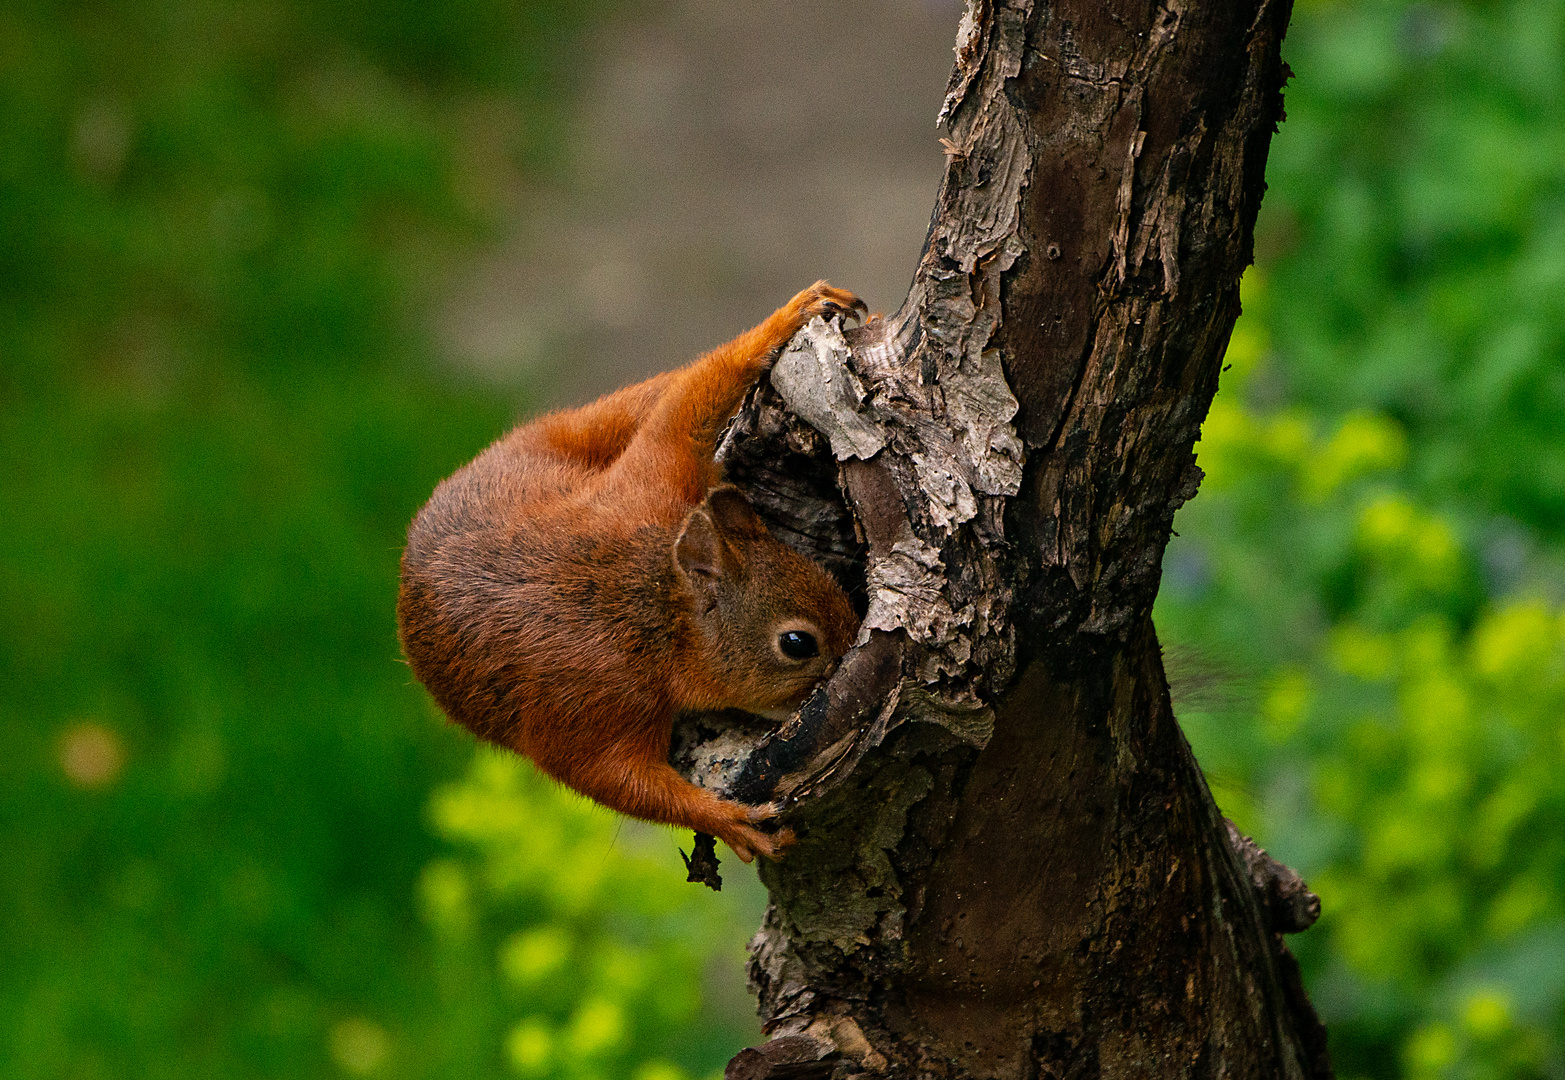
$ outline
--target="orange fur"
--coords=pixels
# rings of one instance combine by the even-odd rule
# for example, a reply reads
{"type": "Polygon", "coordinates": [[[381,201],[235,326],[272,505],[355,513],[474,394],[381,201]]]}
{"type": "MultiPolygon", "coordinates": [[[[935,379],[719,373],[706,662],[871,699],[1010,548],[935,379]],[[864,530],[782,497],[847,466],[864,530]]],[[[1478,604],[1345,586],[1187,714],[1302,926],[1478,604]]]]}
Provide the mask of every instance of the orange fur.
{"type": "Polygon", "coordinates": [[[792,837],[755,828],[774,811],[722,800],[680,777],[667,762],[673,716],[682,710],[769,709],[797,705],[850,645],[858,621],[844,592],[822,569],[775,540],[735,490],[724,485],[713,458],[716,438],[749,387],[771,365],[777,352],[809,318],[863,309],[856,297],[820,282],[797,295],[760,325],[687,366],[612,394],[580,409],[558,412],[516,428],[439,486],[410,527],[398,607],[400,638],[415,673],[451,718],[485,738],[524,754],[555,779],[621,813],[718,835],[746,862],[757,852],[772,856],[792,837]],[[818,642],[819,656],[803,661],[784,656],[777,641],[790,628],[807,630],[818,642]]]}

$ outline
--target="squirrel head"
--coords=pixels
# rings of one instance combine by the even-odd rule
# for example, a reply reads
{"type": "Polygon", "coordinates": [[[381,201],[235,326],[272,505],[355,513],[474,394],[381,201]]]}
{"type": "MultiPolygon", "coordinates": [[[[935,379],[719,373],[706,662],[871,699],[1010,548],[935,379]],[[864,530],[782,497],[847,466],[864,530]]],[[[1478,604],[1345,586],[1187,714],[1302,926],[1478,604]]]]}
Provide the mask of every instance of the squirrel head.
{"type": "Polygon", "coordinates": [[[691,618],[703,649],[701,668],[718,676],[728,701],[705,703],[707,707],[737,707],[760,713],[799,704],[818,681],[828,675],[853,642],[859,620],[843,588],[818,565],[775,539],[736,487],[720,484],[686,518],[672,549],[677,577],[689,592],[691,618]]]}

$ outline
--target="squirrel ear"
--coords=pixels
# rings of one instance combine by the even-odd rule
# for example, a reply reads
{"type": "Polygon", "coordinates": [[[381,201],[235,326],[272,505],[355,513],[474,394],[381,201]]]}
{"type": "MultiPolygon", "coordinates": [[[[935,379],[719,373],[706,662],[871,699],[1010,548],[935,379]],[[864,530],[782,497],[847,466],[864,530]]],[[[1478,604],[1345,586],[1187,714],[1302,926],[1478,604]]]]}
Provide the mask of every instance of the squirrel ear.
{"type": "Polygon", "coordinates": [[[720,534],[748,539],[766,538],[769,534],[764,524],[741,492],[734,485],[724,484],[715,487],[708,493],[702,505],[710,515],[720,534]]]}
{"type": "Polygon", "coordinates": [[[688,516],[674,545],[675,565],[698,591],[706,591],[736,568],[737,555],[722,535],[722,531],[704,506],[697,506],[688,516]]]}

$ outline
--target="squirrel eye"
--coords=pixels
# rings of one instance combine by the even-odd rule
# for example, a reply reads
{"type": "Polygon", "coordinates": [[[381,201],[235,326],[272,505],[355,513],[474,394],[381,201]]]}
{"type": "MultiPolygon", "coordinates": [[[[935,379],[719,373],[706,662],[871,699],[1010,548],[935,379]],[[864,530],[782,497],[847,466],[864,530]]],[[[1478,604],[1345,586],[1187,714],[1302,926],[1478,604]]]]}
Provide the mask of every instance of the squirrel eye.
{"type": "Polygon", "coordinates": [[[813,635],[800,631],[789,631],[782,633],[779,637],[779,646],[784,655],[792,659],[801,660],[812,658],[819,655],[818,645],[813,635]]]}

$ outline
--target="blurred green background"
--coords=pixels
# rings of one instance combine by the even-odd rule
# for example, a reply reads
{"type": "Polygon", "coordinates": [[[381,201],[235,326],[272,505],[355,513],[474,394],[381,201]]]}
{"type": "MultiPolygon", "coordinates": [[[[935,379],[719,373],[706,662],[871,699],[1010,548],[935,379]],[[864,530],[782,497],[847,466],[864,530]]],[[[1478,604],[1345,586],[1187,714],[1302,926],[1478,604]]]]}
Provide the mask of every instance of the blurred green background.
{"type": "MultiPolygon", "coordinates": [[[[530,407],[526,392],[473,383],[441,360],[428,315],[448,274],[525,208],[504,194],[556,171],[585,40],[628,5],[516,1],[11,3],[0,12],[0,606],[0,910],[0,1077],[543,1076],[661,1080],[711,1076],[753,1030],[730,987],[757,905],[736,865],[721,896],[683,885],[669,833],[621,824],[447,728],[398,661],[391,607],[403,528],[430,488],[530,407]]],[[[1307,876],[1326,902],[1320,926],[1294,940],[1344,1077],[1565,1077],[1565,183],[1565,3],[1314,0],[1298,5],[1286,51],[1295,72],[1224,383],[1199,449],[1209,480],[1178,521],[1158,611],[1183,720],[1227,813],[1307,876]]]]}

